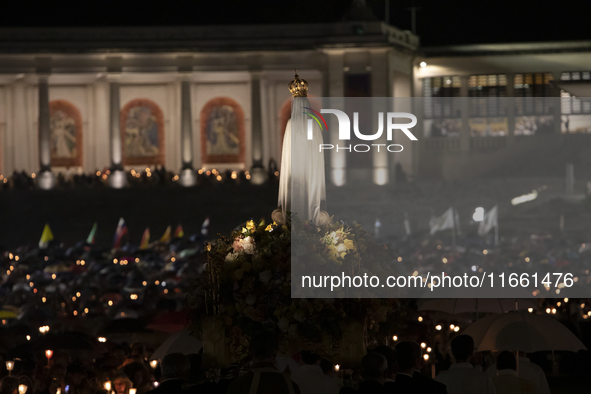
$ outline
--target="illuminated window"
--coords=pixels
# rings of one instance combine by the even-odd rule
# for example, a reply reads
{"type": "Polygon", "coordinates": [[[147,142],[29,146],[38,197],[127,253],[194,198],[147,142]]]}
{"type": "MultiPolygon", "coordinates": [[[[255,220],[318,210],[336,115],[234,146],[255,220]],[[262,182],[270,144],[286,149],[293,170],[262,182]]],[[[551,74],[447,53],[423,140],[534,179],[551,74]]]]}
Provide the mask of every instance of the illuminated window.
{"type": "Polygon", "coordinates": [[[446,98],[456,98],[461,97],[461,80],[459,76],[445,76],[441,77],[432,77],[423,79],[423,94],[425,106],[424,109],[424,114],[426,118],[461,118],[460,111],[460,104],[459,100],[450,100],[446,98]]]}
{"type": "Polygon", "coordinates": [[[526,73],[524,74],[515,74],[514,79],[514,96],[519,97],[554,97],[554,91],[552,83],[553,79],[552,73],[526,73]]]}
{"type": "Polygon", "coordinates": [[[514,79],[514,96],[524,98],[524,100],[515,100],[516,108],[515,115],[520,116],[545,115],[553,115],[553,101],[549,100],[542,100],[538,98],[553,97],[557,94],[553,85],[552,86],[553,77],[552,73],[525,73],[523,74],[515,74],[514,79]]]}
{"type": "MultiPolygon", "coordinates": [[[[591,101],[583,101],[567,92],[568,91],[561,90],[561,112],[563,115],[578,114],[591,114],[591,101]]],[[[591,83],[591,71],[577,71],[575,72],[563,72],[560,79],[563,81],[581,83],[591,83]]]]}
{"type": "Polygon", "coordinates": [[[468,95],[472,98],[469,102],[469,117],[491,117],[504,116],[506,113],[505,101],[499,98],[507,96],[507,79],[505,74],[491,74],[487,75],[473,75],[468,78],[468,95]]]}
{"type": "Polygon", "coordinates": [[[590,81],[591,83],[591,71],[577,71],[575,72],[563,72],[561,75],[561,81],[590,81]]]}

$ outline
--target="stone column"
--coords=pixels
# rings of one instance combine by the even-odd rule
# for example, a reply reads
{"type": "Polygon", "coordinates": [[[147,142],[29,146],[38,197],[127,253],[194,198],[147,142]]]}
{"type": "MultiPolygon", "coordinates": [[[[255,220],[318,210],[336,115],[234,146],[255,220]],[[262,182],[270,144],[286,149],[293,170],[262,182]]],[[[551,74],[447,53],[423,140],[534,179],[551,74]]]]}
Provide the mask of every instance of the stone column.
{"type": "Polygon", "coordinates": [[[94,152],[95,162],[90,166],[98,170],[103,171],[110,166],[109,108],[109,83],[105,77],[101,76],[94,82],[94,105],[92,109],[94,113],[94,126],[93,124],[94,133],[93,144],[91,148],[94,152]]]}
{"type": "MultiPolygon", "coordinates": [[[[326,52],[327,58],[327,73],[326,78],[328,82],[328,86],[329,108],[341,109],[345,108],[343,98],[345,94],[344,77],[344,50],[331,50],[326,52]]],[[[330,152],[330,179],[335,186],[342,186],[346,184],[347,180],[347,159],[345,151],[342,150],[338,152],[330,152]]],[[[335,116],[330,116],[326,118],[329,125],[329,130],[338,130],[338,124],[335,116]]],[[[330,132],[330,143],[336,146],[343,143],[338,138],[338,133],[330,132]]]]}
{"type": "Polygon", "coordinates": [[[181,81],[181,154],[182,166],[180,174],[180,184],[187,187],[194,186],[196,183],[196,175],[193,166],[193,138],[191,96],[191,83],[188,79],[181,81]]]}
{"type": "Polygon", "coordinates": [[[507,98],[505,100],[507,121],[508,127],[507,134],[508,132],[508,144],[512,144],[514,142],[515,122],[515,109],[514,86],[514,73],[507,73],[506,76],[507,80],[506,93],[507,98]]]}
{"type": "Polygon", "coordinates": [[[109,183],[112,188],[124,188],[127,184],[127,180],[126,175],[123,169],[122,158],[122,142],[120,126],[120,84],[118,78],[111,78],[109,85],[109,127],[110,149],[110,155],[111,163],[109,179],[109,183]]]}
{"type": "Polygon", "coordinates": [[[56,184],[56,177],[51,171],[51,158],[50,141],[51,135],[50,124],[49,101],[48,75],[40,75],[38,85],[39,98],[38,102],[39,108],[38,129],[39,143],[39,159],[40,169],[37,181],[40,188],[46,190],[54,188],[56,184]]]}
{"type": "MultiPolygon", "coordinates": [[[[552,112],[554,119],[554,133],[560,135],[562,134],[562,119],[561,96],[561,89],[554,85],[553,97],[549,99],[544,100],[552,100],[552,112]]],[[[553,72],[553,81],[558,82],[559,84],[562,72],[553,72]]]]}
{"type": "MultiPolygon", "coordinates": [[[[372,95],[374,98],[372,101],[372,126],[371,133],[375,133],[378,128],[378,121],[377,114],[381,112],[385,118],[389,109],[392,104],[390,98],[392,94],[390,90],[391,82],[388,61],[388,53],[385,51],[372,51],[370,55],[371,71],[372,95]],[[377,97],[382,97],[382,100],[374,99],[377,97]]],[[[384,185],[388,183],[389,177],[389,155],[384,146],[379,151],[375,150],[372,151],[372,165],[373,163],[372,173],[373,183],[379,185],[384,185]]],[[[386,121],[383,122],[384,131],[381,137],[372,143],[388,145],[387,134],[385,130],[386,121]]]]}
{"type": "Polygon", "coordinates": [[[29,134],[27,131],[27,113],[26,90],[26,86],[23,78],[18,78],[14,83],[12,91],[12,95],[10,104],[12,111],[12,120],[11,129],[9,132],[12,136],[13,141],[12,150],[14,170],[30,172],[36,171],[34,167],[32,168],[30,162],[30,151],[22,148],[32,146],[32,142],[29,138],[29,134]]]}
{"type": "Polygon", "coordinates": [[[261,99],[261,72],[255,71],[251,73],[251,122],[252,144],[252,153],[253,163],[251,171],[251,182],[254,184],[261,184],[265,182],[267,178],[267,174],[262,161],[263,155],[262,126],[261,99]]]}
{"type": "Polygon", "coordinates": [[[462,152],[466,152],[470,150],[470,145],[471,139],[469,123],[469,105],[468,80],[468,76],[461,76],[461,85],[460,89],[461,105],[461,126],[460,145],[460,149],[462,152]]]}

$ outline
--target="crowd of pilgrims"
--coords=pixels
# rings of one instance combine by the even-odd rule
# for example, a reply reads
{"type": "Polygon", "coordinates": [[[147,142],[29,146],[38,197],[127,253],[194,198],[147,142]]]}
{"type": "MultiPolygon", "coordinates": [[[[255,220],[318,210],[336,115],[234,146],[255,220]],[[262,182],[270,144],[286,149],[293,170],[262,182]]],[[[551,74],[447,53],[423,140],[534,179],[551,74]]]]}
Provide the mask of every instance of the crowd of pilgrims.
{"type": "Polygon", "coordinates": [[[35,358],[17,359],[10,374],[0,381],[0,394],[196,394],[347,394],[351,393],[376,394],[386,393],[407,394],[423,393],[446,394],[509,394],[516,393],[549,394],[550,390],[543,369],[520,355],[518,362],[514,353],[506,351],[495,354],[487,363],[481,354],[476,353],[473,339],[467,335],[454,336],[449,345],[454,360],[447,370],[440,371],[435,379],[431,379],[429,368],[425,368],[420,345],[412,341],[400,341],[394,347],[383,345],[370,349],[359,361],[355,370],[345,369],[310,351],[303,351],[286,363],[278,357],[279,345],[274,332],[259,332],[250,341],[250,368],[239,370],[234,367],[220,370],[216,373],[202,367],[202,353],[186,355],[179,353],[166,354],[158,366],[149,364],[150,350],[139,342],[130,346],[116,345],[99,359],[88,360],[74,359],[66,352],[56,352],[48,362],[42,354],[35,358]]]}

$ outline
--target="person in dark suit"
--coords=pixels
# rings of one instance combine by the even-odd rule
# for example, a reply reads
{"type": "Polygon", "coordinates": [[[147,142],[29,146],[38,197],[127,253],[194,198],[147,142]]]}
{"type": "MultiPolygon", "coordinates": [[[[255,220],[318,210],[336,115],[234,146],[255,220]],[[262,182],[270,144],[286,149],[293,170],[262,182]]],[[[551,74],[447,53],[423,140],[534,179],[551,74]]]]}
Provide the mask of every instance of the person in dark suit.
{"type": "Polygon", "coordinates": [[[158,387],[146,393],[147,394],[182,394],[190,368],[190,362],[187,356],[180,353],[171,353],[164,357],[161,364],[162,377],[162,381],[158,387]]]}
{"type": "Polygon", "coordinates": [[[365,356],[364,356],[361,362],[361,367],[362,369],[361,373],[364,380],[360,383],[358,393],[361,394],[386,394],[386,390],[384,387],[385,375],[388,365],[386,358],[382,354],[375,352],[370,352],[365,356]]]}
{"type": "MultiPolygon", "coordinates": [[[[418,367],[416,349],[413,341],[404,341],[397,344],[395,349],[396,351],[396,357],[398,368],[395,380],[394,389],[389,393],[406,394],[412,394],[419,393],[419,386],[412,376],[414,371],[418,367]]],[[[420,350],[419,352],[419,358],[420,356],[420,350]]]]}
{"type": "Polygon", "coordinates": [[[300,389],[288,376],[281,373],[275,366],[277,353],[279,348],[277,338],[274,332],[260,332],[253,336],[250,343],[250,350],[253,360],[251,371],[235,380],[228,385],[227,394],[300,394],[300,389]]]}
{"type": "Polygon", "coordinates": [[[395,383],[397,367],[396,351],[391,347],[386,345],[382,345],[375,348],[371,351],[382,354],[387,360],[388,366],[385,372],[384,387],[388,393],[393,393],[395,389],[395,383]]]}
{"type": "Polygon", "coordinates": [[[396,347],[396,359],[398,363],[398,371],[392,393],[398,393],[443,394],[448,394],[445,385],[439,382],[427,378],[420,373],[421,360],[422,354],[420,345],[412,341],[405,341],[399,343],[396,347]]]}
{"type": "Polygon", "coordinates": [[[419,389],[419,392],[425,394],[447,394],[446,386],[443,384],[432,379],[427,378],[420,372],[420,368],[422,361],[422,352],[421,348],[419,344],[415,342],[410,342],[414,348],[414,354],[416,358],[416,366],[412,373],[412,376],[419,389]]]}
{"type": "Polygon", "coordinates": [[[447,390],[445,385],[432,379],[426,377],[417,370],[413,371],[413,378],[419,387],[420,393],[431,394],[447,394],[447,390]]]}

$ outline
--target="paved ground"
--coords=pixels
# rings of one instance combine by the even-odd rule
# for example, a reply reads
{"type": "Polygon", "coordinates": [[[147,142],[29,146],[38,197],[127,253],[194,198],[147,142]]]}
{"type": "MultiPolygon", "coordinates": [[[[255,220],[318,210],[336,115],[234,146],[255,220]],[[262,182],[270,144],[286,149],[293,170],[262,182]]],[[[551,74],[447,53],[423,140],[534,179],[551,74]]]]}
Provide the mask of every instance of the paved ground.
{"type": "MultiPolygon", "coordinates": [[[[559,231],[560,215],[564,215],[564,231],[571,236],[591,237],[591,205],[588,200],[571,202],[564,199],[565,183],[562,178],[529,178],[495,178],[461,182],[427,181],[399,185],[395,187],[347,187],[339,189],[328,189],[328,211],[336,217],[359,221],[366,228],[373,229],[377,218],[381,224],[379,231],[382,238],[400,237],[404,235],[404,213],[407,212],[412,232],[427,232],[429,220],[432,215],[440,216],[452,205],[459,213],[462,233],[476,233],[477,225],[471,222],[475,207],[483,207],[487,210],[495,205],[499,205],[499,230],[500,236],[528,235],[536,232],[547,232],[554,233],[559,231]],[[530,193],[536,189],[541,189],[536,200],[516,206],[511,205],[511,198],[530,193]]],[[[585,182],[578,182],[574,190],[579,193],[585,192],[585,182]]]]}
{"type": "Polygon", "coordinates": [[[119,217],[126,219],[131,243],[139,244],[145,227],[150,227],[152,240],[160,238],[168,225],[175,226],[181,222],[187,235],[198,233],[205,218],[210,217],[210,236],[219,233],[228,234],[237,225],[251,218],[269,217],[277,202],[277,185],[256,186],[248,185],[217,185],[191,188],[150,186],[118,190],[104,188],[43,191],[8,190],[0,192],[0,249],[14,248],[29,242],[38,242],[45,222],[49,223],[56,239],[71,245],[86,238],[94,222],[98,222],[97,244],[111,245],[119,217]]]}
{"type": "MultiPolygon", "coordinates": [[[[57,239],[71,245],[86,238],[94,222],[98,223],[97,244],[110,245],[119,217],[125,217],[132,243],[139,244],[145,228],[149,226],[153,239],[161,236],[168,225],[182,224],[187,235],[198,232],[204,219],[209,216],[211,220],[210,235],[227,234],[237,225],[251,218],[269,218],[277,200],[277,184],[258,186],[244,184],[206,186],[192,188],[149,186],[118,190],[102,188],[43,191],[6,190],[0,192],[0,249],[13,248],[29,242],[38,242],[45,222],[49,223],[57,239]]],[[[380,237],[386,239],[404,236],[404,212],[408,214],[412,232],[427,232],[430,215],[440,215],[452,205],[459,211],[462,231],[467,233],[476,231],[477,226],[470,222],[475,208],[480,206],[489,209],[495,204],[499,205],[500,237],[544,231],[553,233],[559,230],[560,215],[564,215],[565,230],[569,235],[588,240],[591,236],[591,204],[587,202],[568,203],[561,199],[564,189],[564,180],[559,178],[506,178],[461,182],[428,181],[381,187],[373,186],[334,188],[328,189],[328,212],[336,218],[359,222],[373,232],[376,219],[381,221],[380,237]],[[511,198],[544,187],[537,200],[514,207],[510,202],[511,198]]],[[[579,182],[575,189],[580,192],[585,190],[584,182],[579,182]]]]}

